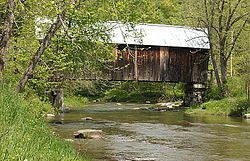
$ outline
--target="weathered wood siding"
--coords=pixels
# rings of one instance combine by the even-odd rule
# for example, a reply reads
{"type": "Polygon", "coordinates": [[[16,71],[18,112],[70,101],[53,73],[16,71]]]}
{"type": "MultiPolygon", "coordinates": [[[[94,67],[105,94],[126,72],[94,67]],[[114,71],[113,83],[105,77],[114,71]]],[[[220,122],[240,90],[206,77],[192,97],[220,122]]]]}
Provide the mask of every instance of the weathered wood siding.
{"type": "Polygon", "coordinates": [[[184,48],[162,47],[154,47],[148,48],[134,47],[133,49],[127,50],[118,50],[114,52],[117,54],[117,61],[113,62],[113,69],[107,72],[110,80],[127,80],[150,81],[158,81],[173,82],[196,83],[203,83],[207,80],[208,58],[208,50],[200,50],[184,48]]]}

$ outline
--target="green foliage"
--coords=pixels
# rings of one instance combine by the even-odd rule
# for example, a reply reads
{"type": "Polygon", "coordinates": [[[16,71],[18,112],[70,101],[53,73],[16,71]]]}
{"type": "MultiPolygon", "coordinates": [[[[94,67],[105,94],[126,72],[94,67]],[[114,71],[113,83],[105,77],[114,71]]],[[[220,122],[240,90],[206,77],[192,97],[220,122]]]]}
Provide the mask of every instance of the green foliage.
{"type": "Polygon", "coordinates": [[[232,76],[234,77],[229,77],[228,80],[228,85],[229,95],[232,97],[246,97],[246,88],[245,86],[246,80],[244,76],[232,76]]]}
{"type": "Polygon", "coordinates": [[[221,88],[216,85],[213,84],[206,92],[205,97],[204,99],[208,101],[209,100],[219,100],[224,98],[224,96],[221,88]]]}
{"type": "MultiPolygon", "coordinates": [[[[53,160],[66,160],[64,161],[73,160],[84,160],[84,158],[79,157],[73,149],[73,148],[70,144],[63,141],[54,135],[43,118],[41,117],[36,118],[31,110],[30,102],[26,102],[26,100],[5,88],[0,87],[0,124],[1,122],[0,131],[0,160],[53,160]]],[[[37,105],[36,103],[33,107],[37,105]]]]}
{"type": "MultiPolygon", "coordinates": [[[[235,77],[230,77],[229,76],[227,85],[228,93],[228,97],[246,97],[246,91],[245,86],[246,80],[244,76],[233,76],[235,77]]],[[[214,84],[212,84],[210,88],[206,91],[205,99],[206,101],[213,100],[219,100],[225,98],[225,94],[224,96],[223,91],[221,88],[214,84]]]]}
{"type": "Polygon", "coordinates": [[[175,85],[171,84],[158,83],[142,82],[127,82],[119,84],[119,86],[114,87],[110,90],[105,91],[105,95],[104,99],[108,101],[123,102],[131,102],[144,103],[147,101],[153,102],[170,101],[175,101],[183,98],[183,94],[182,85],[178,84],[175,88],[175,85]]]}
{"type": "MultiPolygon", "coordinates": [[[[36,28],[41,29],[41,35],[45,35],[49,28],[52,22],[65,7],[67,16],[62,28],[58,31],[56,36],[52,39],[51,44],[47,49],[45,53],[41,58],[33,73],[29,77],[28,86],[36,91],[37,94],[45,101],[47,96],[46,93],[61,85],[66,85],[61,83],[67,77],[73,77],[78,78],[85,71],[93,73],[104,67],[102,63],[113,58],[112,49],[113,45],[107,44],[109,38],[105,32],[105,27],[101,24],[108,21],[117,21],[133,23],[143,23],[147,22],[156,23],[161,23],[165,22],[173,16],[172,12],[176,12],[175,6],[178,0],[161,0],[160,3],[156,0],[131,0],[123,1],[111,0],[103,1],[99,0],[95,1],[75,1],[75,4],[68,0],[58,1],[50,1],[46,0],[42,1],[35,0],[33,1],[26,1],[23,3],[17,1],[17,8],[15,16],[15,22],[12,39],[10,43],[9,53],[7,59],[8,61],[5,73],[7,83],[16,84],[26,69],[32,57],[38,48],[40,43],[37,39],[36,28]],[[37,22],[38,17],[41,20],[52,21],[48,23],[37,22]]],[[[5,9],[4,3],[0,6],[5,9]]],[[[2,19],[5,15],[0,13],[2,19]]]]}
{"type": "Polygon", "coordinates": [[[203,114],[216,115],[237,116],[241,116],[246,113],[250,111],[250,103],[247,99],[245,86],[245,82],[246,80],[244,76],[240,76],[236,77],[233,77],[228,79],[228,94],[226,98],[222,93],[222,90],[215,85],[212,85],[212,86],[207,92],[205,97],[207,102],[204,103],[199,106],[195,107],[193,107],[190,109],[186,111],[186,112],[190,114],[192,113],[203,114]]]}
{"type": "Polygon", "coordinates": [[[201,105],[196,107],[192,107],[192,108],[187,110],[186,113],[191,114],[215,115],[234,116],[241,116],[248,111],[249,111],[250,106],[250,102],[245,99],[247,98],[243,98],[229,97],[230,98],[226,98],[219,100],[212,100],[201,105]]]}
{"type": "Polygon", "coordinates": [[[79,108],[81,108],[89,102],[88,98],[80,96],[68,96],[64,98],[64,101],[65,107],[74,108],[74,109],[79,108]]]}
{"type": "Polygon", "coordinates": [[[229,115],[232,116],[242,116],[244,114],[248,113],[250,110],[250,103],[247,99],[243,98],[239,99],[238,99],[236,104],[234,108],[231,110],[229,115]]]}

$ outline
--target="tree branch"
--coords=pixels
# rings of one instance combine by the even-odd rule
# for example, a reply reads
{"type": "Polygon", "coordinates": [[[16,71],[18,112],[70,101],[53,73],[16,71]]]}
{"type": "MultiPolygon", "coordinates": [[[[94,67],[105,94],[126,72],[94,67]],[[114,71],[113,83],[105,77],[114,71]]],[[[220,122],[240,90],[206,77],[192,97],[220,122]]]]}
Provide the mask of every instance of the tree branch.
{"type": "Polygon", "coordinates": [[[229,53],[226,58],[226,60],[227,62],[230,57],[234,48],[235,48],[235,45],[238,39],[246,24],[249,20],[249,16],[244,22],[240,28],[234,39],[232,43],[232,45],[229,51],[229,53]]]}
{"type": "Polygon", "coordinates": [[[56,34],[57,30],[61,27],[62,23],[60,19],[64,19],[66,15],[66,11],[64,10],[62,13],[57,16],[57,20],[52,24],[47,34],[43,40],[43,41],[30,62],[28,67],[24,73],[18,84],[17,89],[16,87],[17,92],[22,92],[27,82],[28,78],[28,76],[32,73],[36,66],[40,58],[50,44],[51,42],[52,37],[56,34]]]}
{"type": "Polygon", "coordinates": [[[3,80],[4,74],[3,74],[5,66],[5,57],[7,53],[7,50],[9,42],[11,36],[12,28],[14,21],[14,13],[16,9],[16,5],[14,0],[7,0],[6,3],[6,7],[7,9],[4,24],[4,26],[2,30],[2,36],[0,42],[0,80],[3,80]]]}

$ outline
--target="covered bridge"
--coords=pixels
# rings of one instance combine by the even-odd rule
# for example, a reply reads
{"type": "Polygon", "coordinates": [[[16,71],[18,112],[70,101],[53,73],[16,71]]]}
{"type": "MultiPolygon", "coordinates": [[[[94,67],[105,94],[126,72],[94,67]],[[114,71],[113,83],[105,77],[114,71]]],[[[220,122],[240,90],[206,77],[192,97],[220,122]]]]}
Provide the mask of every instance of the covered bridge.
{"type": "Polygon", "coordinates": [[[117,57],[117,60],[111,63],[112,69],[105,71],[108,80],[134,80],[143,81],[166,82],[202,83],[205,83],[207,79],[207,75],[209,55],[208,56],[209,48],[209,42],[206,33],[200,29],[195,29],[187,27],[177,26],[173,26],[158,24],[139,24],[135,25],[131,24],[126,24],[111,22],[109,24],[110,43],[114,43],[118,47],[113,51],[117,57]]]}

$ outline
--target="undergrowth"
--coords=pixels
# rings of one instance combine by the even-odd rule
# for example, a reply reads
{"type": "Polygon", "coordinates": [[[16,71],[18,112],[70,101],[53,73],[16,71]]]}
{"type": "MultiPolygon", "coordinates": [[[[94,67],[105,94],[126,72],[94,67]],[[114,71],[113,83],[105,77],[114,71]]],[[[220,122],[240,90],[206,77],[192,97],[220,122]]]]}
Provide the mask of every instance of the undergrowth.
{"type": "Polygon", "coordinates": [[[43,117],[40,115],[44,112],[40,112],[48,107],[35,107],[41,105],[40,103],[32,104],[32,99],[27,101],[24,97],[26,96],[19,96],[13,92],[6,88],[0,87],[0,149],[0,160],[8,161],[17,160],[23,161],[26,160],[30,161],[31,160],[46,160],[50,161],[63,160],[67,161],[72,160],[85,160],[76,153],[71,145],[53,134],[53,132],[49,128],[43,117]]]}

